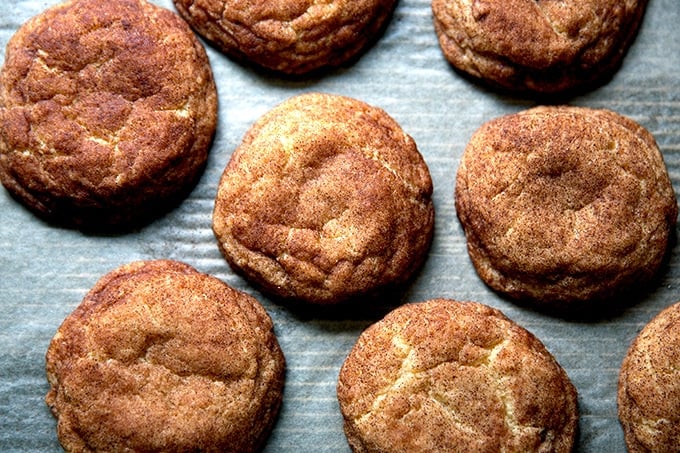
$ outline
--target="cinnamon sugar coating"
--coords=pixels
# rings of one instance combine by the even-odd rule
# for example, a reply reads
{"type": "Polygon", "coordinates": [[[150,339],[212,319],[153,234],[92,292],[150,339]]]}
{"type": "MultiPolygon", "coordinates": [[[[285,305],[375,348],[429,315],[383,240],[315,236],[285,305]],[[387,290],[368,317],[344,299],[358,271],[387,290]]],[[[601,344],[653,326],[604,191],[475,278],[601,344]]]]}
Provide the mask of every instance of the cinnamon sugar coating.
{"type": "Polygon", "coordinates": [[[497,86],[514,91],[541,93],[557,93],[578,88],[588,88],[603,81],[617,70],[624,56],[636,34],[647,4],[647,0],[583,0],[576,2],[544,0],[432,0],[432,6],[435,28],[443,54],[452,65],[463,72],[497,86]]]}
{"type": "Polygon", "coordinates": [[[247,133],[225,168],[218,189],[213,216],[213,227],[220,249],[229,263],[252,282],[277,297],[321,304],[331,304],[400,285],[414,275],[424,261],[433,235],[434,211],[432,200],[432,183],[429,171],[415,143],[385,111],[348,97],[316,93],[308,93],[288,99],[262,116],[247,133]]]}
{"type": "Polygon", "coordinates": [[[268,314],[255,299],[231,288],[216,278],[201,273],[186,264],[174,261],[159,260],[133,262],[108,273],[97,282],[80,304],[64,321],[51,341],[46,356],[47,377],[51,388],[45,399],[56,418],[59,440],[66,451],[160,451],[253,452],[263,445],[273,425],[281,403],[285,363],[268,314]]]}
{"type": "Polygon", "coordinates": [[[627,289],[647,283],[657,274],[665,256],[674,230],[678,211],[675,195],[660,151],[652,135],[638,123],[611,111],[565,106],[535,108],[491,120],[474,133],[466,148],[457,173],[455,195],[457,213],[466,236],[469,255],[479,275],[491,288],[511,297],[553,306],[595,300],[609,299],[627,289]]]}
{"type": "Polygon", "coordinates": [[[72,0],[48,9],[25,23],[10,40],[0,78],[0,180],[11,193],[37,214],[66,225],[86,228],[137,223],[176,204],[194,186],[203,169],[217,121],[217,95],[208,58],[203,47],[183,20],[172,12],[142,0],[120,0],[116,1],[72,0]]]}
{"type": "Polygon", "coordinates": [[[647,452],[664,453],[676,452],[680,443],[680,332],[680,304],[676,303],[659,312],[640,332],[630,346],[621,366],[618,390],[618,414],[624,433],[627,448],[630,453],[643,453],[647,452]]]}
{"type": "Polygon", "coordinates": [[[174,0],[177,10],[199,34],[216,45],[224,52],[237,60],[250,62],[267,69],[286,74],[305,74],[319,69],[339,66],[358,56],[376,39],[388,21],[396,4],[396,0],[332,0],[320,2],[313,0],[250,0],[246,2],[239,0],[174,0]]]}
{"type": "Polygon", "coordinates": [[[436,299],[402,306],[364,330],[341,368],[337,389],[347,439],[354,452],[441,452],[445,451],[570,452],[574,444],[578,421],[577,394],[566,373],[538,339],[497,310],[478,303],[436,299]]]}

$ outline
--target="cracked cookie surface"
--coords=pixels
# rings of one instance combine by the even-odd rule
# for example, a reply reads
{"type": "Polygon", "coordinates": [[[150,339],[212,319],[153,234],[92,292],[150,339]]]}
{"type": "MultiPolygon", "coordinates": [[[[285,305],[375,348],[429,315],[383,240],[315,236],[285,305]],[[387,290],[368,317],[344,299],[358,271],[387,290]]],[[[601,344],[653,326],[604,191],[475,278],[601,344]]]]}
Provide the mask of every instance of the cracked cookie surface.
{"type": "Polygon", "coordinates": [[[474,133],[464,152],[457,174],[455,196],[457,213],[466,235],[469,255],[480,277],[492,288],[512,297],[554,305],[572,302],[610,298],[624,288],[649,281],[660,268],[677,219],[676,198],[661,154],[651,134],[637,123],[611,111],[562,106],[558,107],[539,107],[489,121],[474,133]]]}
{"type": "Polygon", "coordinates": [[[618,414],[624,432],[627,448],[630,453],[641,453],[648,452],[665,453],[676,452],[680,443],[680,303],[676,303],[659,312],[640,332],[630,346],[621,366],[618,390],[618,414]]]}
{"type": "Polygon", "coordinates": [[[339,375],[337,393],[348,441],[354,452],[387,452],[496,451],[517,452],[540,451],[570,452],[574,443],[578,417],[576,390],[563,370],[539,340],[495,309],[478,303],[435,299],[399,307],[364,331],[343,364],[339,375]]]}
{"type": "Polygon", "coordinates": [[[544,93],[555,93],[595,83],[612,74],[619,65],[638,28],[646,6],[647,0],[590,0],[575,2],[547,0],[432,0],[435,29],[443,54],[451,64],[461,71],[506,89],[544,93]]]}
{"type": "Polygon", "coordinates": [[[338,66],[357,56],[376,39],[391,15],[397,1],[393,0],[252,0],[245,2],[238,0],[174,0],[177,10],[198,33],[215,44],[227,54],[239,60],[246,60],[268,69],[289,74],[304,74],[321,68],[338,66]]]}
{"type": "Polygon", "coordinates": [[[217,94],[208,59],[204,49],[191,30],[178,15],[142,0],[121,0],[113,2],[74,0],[48,9],[23,25],[10,40],[0,78],[0,180],[11,193],[40,215],[69,225],[80,226],[118,225],[137,221],[174,204],[193,187],[203,169],[217,121],[217,94]]]}
{"type": "Polygon", "coordinates": [[[281,402],[285,363],[268,314],[255,299],[231,288],[216,278],[203,274],[180,262],[159,260],[134,262],[120,267],[101,278],[72,313],[63,322],[51,342],[46,355],[46,367],[50,389],[45,400],[56,417],[59,440],[67,451],[219,451],[242,452],[256,451],[269,433],[281,402]]]}
{"type": "Polygon", "coordinates": [[[403,283],[420,267],[428,250],[433,232],[434,211],[432,201],[432,183],[428,169],[414,142],[385,111],[351,98],[318,93],[309,93],[288,99],[257,120],[233,154],[222,176],[217,193],[213,218],[213,228],[221,250],[231,265],[267,291],[283,298],[292,298],[314,303],[334,303],[375,290],[403,283]]]}

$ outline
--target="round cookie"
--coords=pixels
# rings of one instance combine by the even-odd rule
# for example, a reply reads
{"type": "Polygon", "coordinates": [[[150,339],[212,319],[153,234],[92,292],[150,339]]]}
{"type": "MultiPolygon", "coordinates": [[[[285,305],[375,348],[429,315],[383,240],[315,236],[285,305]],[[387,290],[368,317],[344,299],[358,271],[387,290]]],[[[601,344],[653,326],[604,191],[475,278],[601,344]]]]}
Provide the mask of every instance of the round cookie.
{"type": "Polygon", "coordinates": [[[343,417],[346,435],[353,452],[390,452],[499,451],[528,452],[532,451],[571,452],[574,444],[578,421],[577,393],[565,372],[537,338],[495,309],[478,303],[436,299],[399,307],[364,331],[343,364],[339,375],[337,395],[343,417]]]}
{"type": "Polygon", "coordinates": [[[680,346],[680,302],[666,308],[647,324],[632,343],[623,361],[620,371],[618,393],[618,414],[624,432],[627,448],[630,453],[654,452],[659,453],[677,452],[680,444],[680,346]]]}
{"type": "Polygon", "coordinates": [[[458,70],[505,89],[539,93],[557,93],[602,82],[618,68],[638,29],[647,4],[647,0],[587,0],[575,2],[520,0],[432,0],[435,29],[443,55],[458,70]]]}
{"type": "Polygon", "coordinates": [[[456,178],[455,200],[457,213],[466,236],[469,255],[480,277],[492,288],[513,298],[536,302],[555,308],[576,307],[575,302],[610,299],[624,289],[647,282],[656,274],[663,260],[676,222],[677,212],[676,198],[662,156],[652,135],[637,123],[612,111],[564,106],[535,108],[489,121],[474,133],[464,152],[456,178]]]}
{"type": "Polygon", "coordinates": [[[400,284],[409,279],[424,261],[433,233],[432,181],[427,167],[414,142],[385,111],[348,97],[317,93],[308,93],[291,98],[271,110],[255,122],[231,157],[219,184],[213,216],[213,228],[221,250],[231,266],[268,292],[282,298],[322,304],[335,303],[400,284]]]}
{"type": "Polygon", "coordinates": [[[333,0],[321,2],[313,0],[250,0],[246,2],[239,0],[173,0],[177,10],[200,35],[213,43],[228,55],[240,61],[248,61],[261,67],[281,73],[297,75],[328,67],[337,67],[363,52],[379,35],[392,13],[397,0],[333,0]]]}
{"type": "Polygon", "coordinates": [[[9,192],[38,214],[56,222],[87,229],[140,223],[176,204],[196,183],[204,167],[217,120],[217,93],[205,50],[185,22],[177,14],[142,0],[121,0],[110,2],[91,0],[73,0],[53,7],[34,17],[18,29],[8,44],[0,80],[0,179],[9,192]]]}
{"type": "Polygon", "coordinates": [[[120,267],[101,278],[59,328],[49,346],[46,356],[46,369],[50,388],[46,401],[56,418],[59,440],[66,451],[159,451],[253,452],[262,446],[270,431],[281,403],[285,367],[284,358],[274,333],[271,319],[255,299],[231,288],[219,280],[180,262],[159,260],[134,262],[120,267]]]}

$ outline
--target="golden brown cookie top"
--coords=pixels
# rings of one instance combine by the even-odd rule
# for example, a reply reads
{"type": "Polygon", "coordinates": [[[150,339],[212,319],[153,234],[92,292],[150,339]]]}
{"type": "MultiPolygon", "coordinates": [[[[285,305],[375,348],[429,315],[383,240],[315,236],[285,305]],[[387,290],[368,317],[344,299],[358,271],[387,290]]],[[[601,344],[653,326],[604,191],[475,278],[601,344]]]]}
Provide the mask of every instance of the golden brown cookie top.
{"type": "Polygon", "coordinates": [[[461,161],[456,180],[456,209],[467,238],[470,256],[480,276],[493,288],[514,297],[532,299],[549,303],[608,297],[625,286],[648,280],[659,268],[677,217],[676,199],[660,152],[651,134],[634,121],[610,111],[562,106],[537,108],[491,120],[475,132],[467,146],[461,161]]]}
{"type": "Polygon", "coordinates": [[[630,453],[654,452],[659,453],[675,452],[680,444],[680,341],[680,303],[675,303],[659,313],[645,326],[632,343],[621,366],[618,391],[618,405],[619,417],[624,431],[627,448],[630,453]]]}
{"type": "Polygon", "coordinates": [[[437,299],[399,307],[363,332],[342,367],[337,388],[339,402],[345,422],[345,431],[352,449],[357,452],[518,451],[571,451],[575,438],[578,416],[576,391],[566,374],[538,339],[495,309],[478,303],[437,299]]]}
{"type": "Polygon", "coordinates": [[[271,319],[256,300],[229,287],[216,278],[200,273],[184,263],[160,260],[132,263],[122,266],[103,277],[59,328],[47,351],[47,374],[51,389],[45,399],[58,420],[59,440],[67,451],[253,451],[262,443],[272,424],[280,403],[284,369],[284,358],[274,335],[271,319]]]}
{"type": "Polygon", "coordinates": [[[194,184],[207,158],[207,153],[216,125],[217,96],[207,55],[189,27],[176,14],[142,0],[122,0],[111,2],[73,0],[48,9],[23,25],[10,40],[0,80],[0,177],[7,188],[34,210],[48,217],[59,217],[67,223],[120,223],[176,196],[194,184]]]}
{"type": "Polygon", "coordinates": [[[245,2],[238,0],[174,0],[177,10],[198,33],[215,44],[230,56],[251,62],[268,69],[288,74],[302,74],[322,68],[339,66],[359,54],[376,38],[391,15],[396,0],[333,0],[320,2],[313,0],[257,0],[245,2]]]}
{"type": "Polygon", "coordinates": [[[647,0],[587,0],[578,2],[519,0],[432,0],[435,27],[444,56],[456,67],[472,75],[511,90],[546,92],[558,92],[589,83],[614,70],[621,60],[636,32],[647,4],[647,0]]]}
{"type": "Polygon", "coordinates": [[[261,117],[247,133],[225,169],[218,190],[213,218],[213,227],[221,249],[229,262],[253,281],[278,296],[320,303],[333,303],[408,279],[422,263],[430,243],[433,227],[432,183],[428,169],[414,142],[385,111],[351,98],[317,93],[309,93],[289,99],[261,117]]]}

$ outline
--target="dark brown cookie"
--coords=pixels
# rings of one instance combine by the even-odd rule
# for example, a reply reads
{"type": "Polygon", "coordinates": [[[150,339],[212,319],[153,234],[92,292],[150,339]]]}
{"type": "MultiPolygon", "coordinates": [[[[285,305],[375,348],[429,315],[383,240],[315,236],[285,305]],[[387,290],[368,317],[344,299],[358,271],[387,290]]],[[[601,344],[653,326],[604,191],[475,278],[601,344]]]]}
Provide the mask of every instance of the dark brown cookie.
{"type": "Polygon", "coordinates": [[[443,54],[451,64],[461,71],[506,89],[544,93],[556,93],[600,82],[618,68],[639,27],[647,2],[646,0],[589,0],[574,2],[546,0],[433,0],[434,25],[443,54]]]}
{"type": "Polygon", "coordinates": [[[231,288],[216,278],[200,273],[188,265],[173,261],[142,261],[124,265],[103,277],[59,328],[47,351],[46,366],[50,389],[45,400],[57,419],[58,438],[66,451],[159,451],[253,452],[263,444],[273,424],[281,402],[285,363],[268,314],[255,299],[231,288]]]}
{"type": "Polygon", "coordinates": [[[141,0],[98,1],[94,0],[73,0],[51,8],[25,23],[10,40],[0,78],[0,180],[10,192],[36,213],[58,222],[86,228],[135,223],[172,206],[193,187],[202,171],[216,125],[217,97],[210,66],[204,49],[191,30],[175,13],[141,0]]]}
{"type": "Polygon", "coordinates": [[[354,452],[496,452],[501,451],[534,452],[572,452],[578,423],[577,393],[565,372],[537,338],[495,309],[476,303],[436,299],[425,302],[401,306],[363,332],[341,368],[337,393],[348,441],[354,452]]]}
{"type": "Polygon", "coordinates": [[[239,60],[246,60],[268,69],[288,74],[303,74],[322,68],[338,66],[357,56],[379,35],[392,13],[396,0],[333,0],[321,2],[310,0],[197,0],[174,0],[177,10],[198,33],[216,45],[227,54],[239,60]]]}
{"type": "Polygon", "coordinates": [[[433,235],[432,183],[428,169],[414,142],[386,112],[351,98],[326,94],[310,93],[291,98],[271,110],[254,124],[232,156],[222,176],[217,194],[213,218],[213,228],[221,250],[231,265],[253,282],[276,296],[316,303],[334,303],[406,282],[423,263],[433,235]]]}
{"type": "Polygon", "coordinates": [[[619,380],[618,395],[618,408],[619,418],[624,431],[627,448],[630,453],[668,453],[677,452],[680,444],[680,303],[676,303],[663,310],[643,328],[631,345],[622,363],[619,380]]]}
{"type": "Polygon", "coordinates": [[[536,108],[488,121],[473,135],[463,155],[457,175],[455,196],[457,213],[466,235],[469,255],[480,277],[492,288],[513,297],[555,306],[580,301],[606,299],[631,286],[648,282],[658,271],[665,255],[676,222],[677,210],[675,195],[661,154],[651,134],[637,123],[611,111],[562,106],[536,108]]]}

